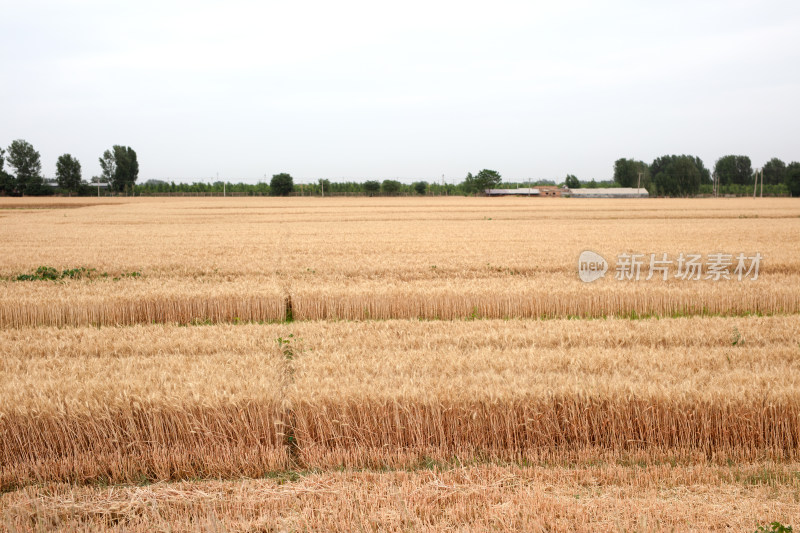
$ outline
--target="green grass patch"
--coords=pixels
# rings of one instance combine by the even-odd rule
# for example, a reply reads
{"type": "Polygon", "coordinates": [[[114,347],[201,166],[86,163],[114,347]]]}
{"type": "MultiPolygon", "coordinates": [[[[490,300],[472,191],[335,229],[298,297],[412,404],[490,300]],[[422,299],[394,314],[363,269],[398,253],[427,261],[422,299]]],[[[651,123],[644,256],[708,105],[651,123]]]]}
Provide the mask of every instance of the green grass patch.
{"type": "MultiPolygon", "coordinates": [[[[11,278],[14,281],[61,281],[71,279],[75,280],[80,279],[101,279],[110,277],[107,272],[100,272],[94,268],[81,267],[69,268],[61,270],[48,266],[40,266],[28,274],[20,274],[11,278]]],[[[135,271],[125,272],[111,278],[115,281],[125,278],[138,278],[142,276],[141,272],[135,271]]]]}

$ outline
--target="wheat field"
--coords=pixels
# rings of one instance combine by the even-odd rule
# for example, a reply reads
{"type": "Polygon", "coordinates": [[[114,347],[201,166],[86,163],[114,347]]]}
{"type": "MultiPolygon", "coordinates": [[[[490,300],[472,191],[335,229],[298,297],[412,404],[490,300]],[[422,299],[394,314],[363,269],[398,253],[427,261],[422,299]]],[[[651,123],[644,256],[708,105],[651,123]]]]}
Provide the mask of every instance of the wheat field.
{"type": "Polygon", "coordinates": [[[10,531],[43,530],[443,530],[476,529],[565,531],[753,529],[772,520],[800,525],[800,205],[794,199],[644,200],[408,198],[0,199],[0,528],[10,531]],[[619,254],[756,254],[764,257],[756,280],[615,279],[614,264],[619,254]],[[612,264],[605,277],[588,285],[577,278],[577,259],[583,250],[596,251],[612,264]],[[32,279],[43,266],[58,279],[32,279]]]}
{"type": "Polygon", "coordinates": [[[800,211],[792,199],[684,200],[650,200],[635,207],[623,200],[553,199],[547,203],[521,199],[426,198],[418,199],[173,199],[132,199],[94,205],[64,199],[60,209],[49,200],[39,210],[31,200],[12,210],[12,198],[0,202],[2,225],[0,277],[8,280],[46,265],[60,270],[80,267],[97,269],[93,279],[69,279],[57,284],[0,283],[0,323],[1,327],[253,321],[284,321],[290,299],[293,318],[304,320],[420,319],[593,317],[638,315],[726,315],[792,313],[800,312],[800,211]],[[646,282],[618,282],[611,271],[589,289],[576,276],[578,255],[587,248],[600,253],[612,263],[618,254],[742,253],[764,255],[759,279],[716,283],[654,278],[646,282]]]}

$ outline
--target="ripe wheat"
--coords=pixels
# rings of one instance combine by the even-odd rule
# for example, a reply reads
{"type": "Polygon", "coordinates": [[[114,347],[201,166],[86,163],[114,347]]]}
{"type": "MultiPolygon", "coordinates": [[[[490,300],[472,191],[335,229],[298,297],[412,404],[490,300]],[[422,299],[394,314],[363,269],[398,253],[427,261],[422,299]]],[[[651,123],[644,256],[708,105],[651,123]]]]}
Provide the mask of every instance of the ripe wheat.
{"type": "Polygon", "coordinates": [[[362,199],[0,199],[0,492],[0,529],[213,529],[381,529],[647,529],[651,523],[667,529],[754,528],[756,521],[796,517],[797,467],[800,442],[800,206],[795,199],[742,200],[621,200],[428,198],[362,199]],[[759,280],[622,282],[612,276],[586,285],[577,279],[577,255],[588,248],[611,260],[621,253],[762,253],[759,280]],[[288,487],[269,480],[101,489],[52,485],[276,476],[339,467],[408,467],[415,472],[318,472],[288,487]],[[88,279],[17,282],[41,266],[97,272],[88,279]],[[498,460],[537,465],[531,468],[490,466],[498,460]]]}
{"type": "Polygon", "coordinates": [[[3,349],[0,430],[6,437],[0,445],[2,481],[6,487],[35,480],[92,480],[178,479],[200,475],[217,476],[253,475],[291,464],[302,467],[408,465],[429,457],[436,459],[490,457],[506,460],[557,459],[593,450],[687,457],[700,454],[714,460],[796,457],[800,448],[800,362],[797,352],[800,322],[796,316],[777,317],[629,320],[306,322],[287,324],[185,327],[154,325],[129,328],[19,329],[0,331],[3,349]]]}
{"type": "MultiPolygon", "coordinates": [[[[71,209],[55,209],[53,199],[43,204],[47,209],[6,210],[0,240],[0,310],[0,327],[251,321],[270,321],[286,319],[289,305],[294,319],[481,318],[708,314],[793,313],[800,311],[800,210],[794,199],[742,200],[653,200],[637,204],[624,201],[493,199],[287,199],[130,199],[71,209]],[[587,285],[577,279],[577,257],[588,247],[614,262],[618,253],[667,253],[674,259],[679,253],[761,253],[764,258],[758,281],[692,282],[674,279],[627,282],[613,280],[613,267],[604,280],[587,285]],[[59,283],[10,281],[43,265],[61,270],[82,267],[109,274],[107,278],[59,283]],[[144,278],[111,280],[127,272],[140,272],[144,278]]],[[[5,199],[0,205],[14,206],[16,199],[5,199]]],[[[65,200],[63,206],[82,204],[65,200]]]]}

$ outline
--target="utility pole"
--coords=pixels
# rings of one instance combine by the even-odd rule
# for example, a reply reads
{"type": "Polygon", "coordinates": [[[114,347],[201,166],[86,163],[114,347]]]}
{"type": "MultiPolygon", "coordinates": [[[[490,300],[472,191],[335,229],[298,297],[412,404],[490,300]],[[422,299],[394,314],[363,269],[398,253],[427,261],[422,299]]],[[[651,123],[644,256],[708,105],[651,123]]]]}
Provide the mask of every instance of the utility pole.
{"type": "Polygon", "coordinates": [[[714,198],[718,197],[717,184],[717,175],[715,172],[712,177],[713,179],[713,189],[712,193],[714,198]]]}
{"type": "Polygon", "coordinates": [[[324,180],[322,179],[320,179],[321,191],[321,197],[325,198],[324,197],[324,180]]]}

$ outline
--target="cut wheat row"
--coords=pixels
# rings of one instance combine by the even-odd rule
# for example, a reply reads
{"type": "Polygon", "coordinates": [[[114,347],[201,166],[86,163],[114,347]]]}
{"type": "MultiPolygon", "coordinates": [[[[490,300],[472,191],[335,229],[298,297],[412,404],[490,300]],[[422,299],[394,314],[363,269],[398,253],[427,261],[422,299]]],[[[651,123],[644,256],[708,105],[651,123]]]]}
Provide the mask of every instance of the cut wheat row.
{"type": "Polygon", "coordinates": [[[279,425],[282,411],[279,405],[246,405],[205,407],[200,405],[178,407],[174,406],[142,404],[125,410],[101,410],[34,417],[4,417],[0,419],[0,434],[4,436],[0,449],[0,486],[7,488],[38,481],[54,480],[78,483],[103,481],[116,482],[135,482],[143,480],[186,479],[205,477],[257,477],[266,472],[287,468],[289,461],[279,425]]]}
{"type": "Polygon", "coordinates": [[[607,284],[591,286],[565,276],[552,276],[554,278],[535,281],[483,280],[477,282],[446,280],[399,283],[367,282],[317,287],[312,284],[295,284],[292,288],[293,315],[297,320],[342,320],[391,319],[536,318],[628,316],[718,315],[800,313],[800,280],[795,276],[787,276],[757,285],[736,283],[683,285],[677,284],[607,284]]]}
{"type": "Polygon", "coordinates": [[[776,276],[769,281],[748,282],[698,283],[685,282],[642,284],[615,282],[589,286],[571,277],[554,275],[542,280],[509,282],[501,279],[449,280],[407,282],[362,280],[318,286],[312,282],[296,282],[281,288],[274,280],[264,285],[257,279],[240,281],[221,290],[193,282],[173,282],[164,289],[156,281],[134,282],[129,286],[108,283],[87,285],[78,283],[47,287],[11,286],[0,287],[0,327],[112,325],[206,322],[210,323],[282,321],[290,316],[296,320],[441,319],[492,318],[555,318],[564,317],[647,316],[775,314],[800,313],[800,276],[776,276]]]}
{"type": "Polygon", "coordinates": [[[105,326],[161,323],[187,324],[196,323],[216,323],[282,321],[286,319],[285,302],[280,296],[270,299],[252,298],[246,295],[229,297],[186,297],[180,298],[146,297],[138,300],[116,299],[78,303],[62,303],[44,302],[14,304],[6,301],[0,308],[0,327],[53,326],[59,327],[68,326],[101,325],[105,326]]]}
{"type": "Polygon", "coordinates": [[[0,487],[6,490],[38,481],[67,481],[77,483],[97,481],[125,482],[206,477],[256,477],[290,466],[303,468],[412,466],[428,458],[443,460],[561,461],[590,452],[684,458],[703,456],[709,461],[797,460],[800,456],[800,403],[720,405],[649,399],[618,400],[569,398],[519,400],[469,403],[444,401],[433,405],[416,402],[296,401],[290,406],[248,404],[207,406],[142,405],[125,409],[30,416],[5,416],[0,419],[0,487]]]}

